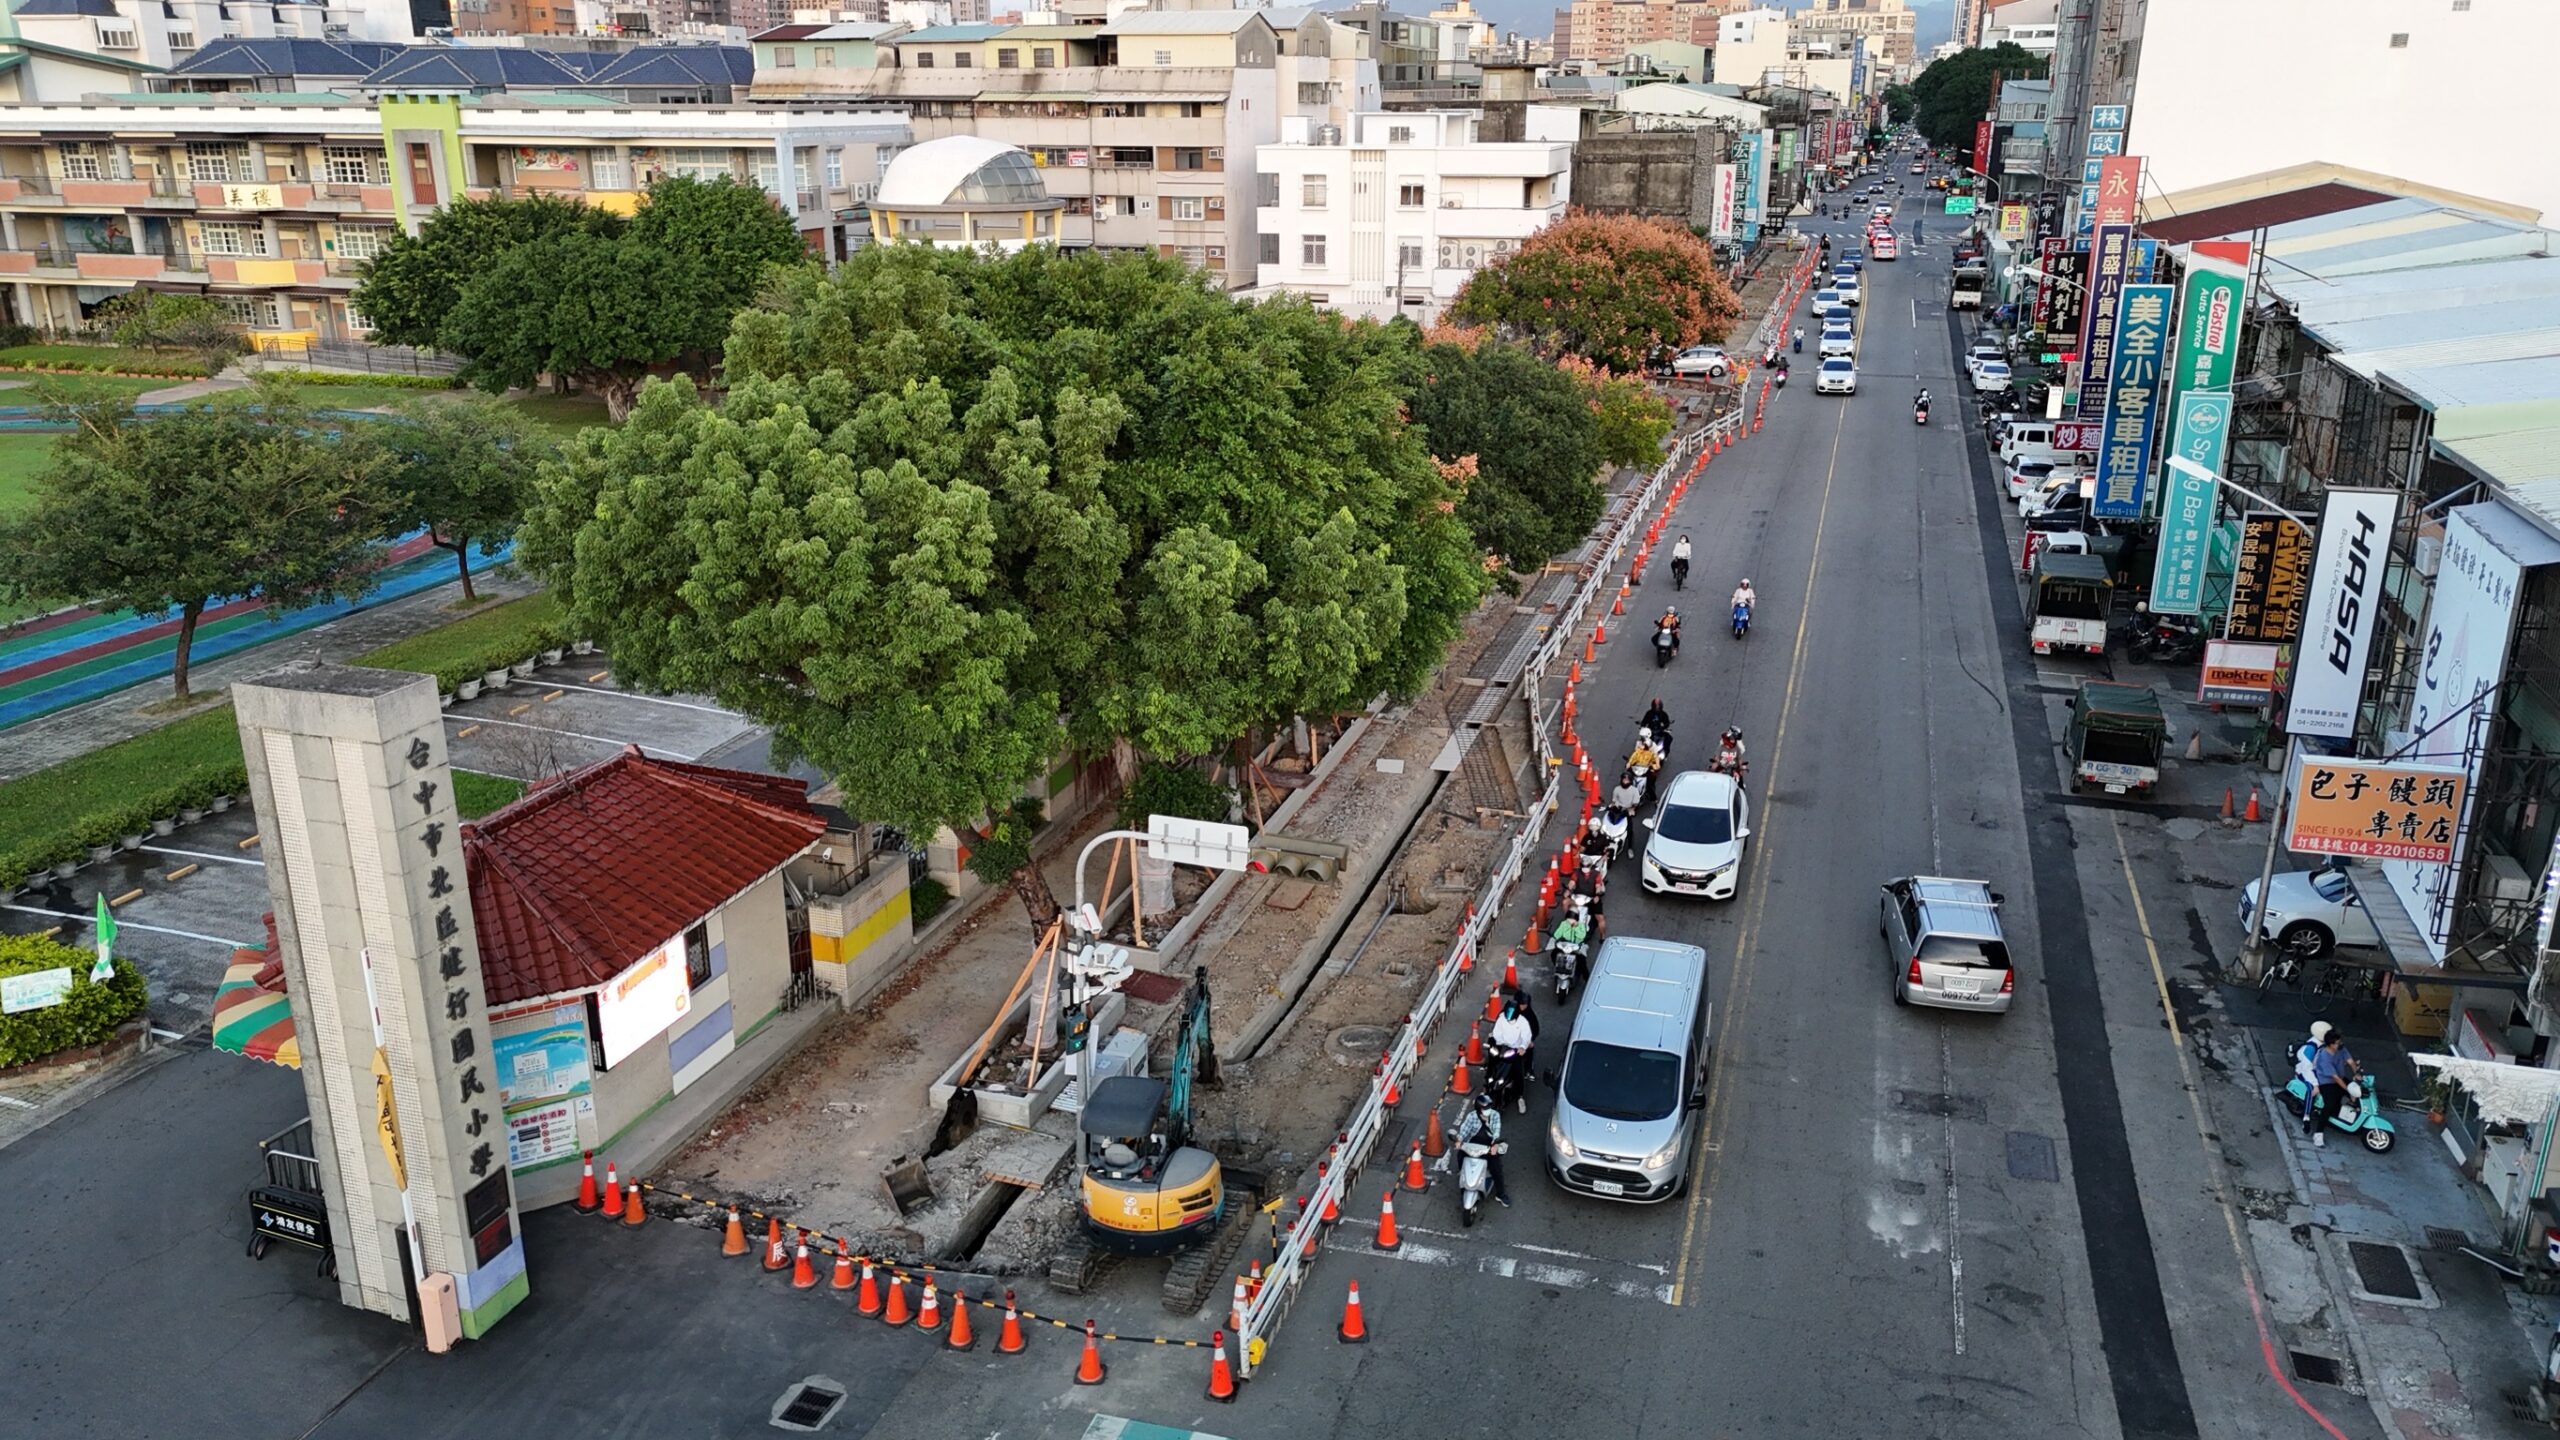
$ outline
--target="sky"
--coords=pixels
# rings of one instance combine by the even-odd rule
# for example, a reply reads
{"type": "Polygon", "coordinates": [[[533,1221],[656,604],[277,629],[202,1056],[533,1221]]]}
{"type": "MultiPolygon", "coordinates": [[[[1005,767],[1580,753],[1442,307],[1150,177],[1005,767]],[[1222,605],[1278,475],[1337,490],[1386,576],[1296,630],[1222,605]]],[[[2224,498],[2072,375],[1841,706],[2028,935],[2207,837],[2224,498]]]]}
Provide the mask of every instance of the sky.
{"type": "MultiPolygon", "coordinates": [[[[1558,6],[1557,0],[1475,0],[1475,8],[1503,31],[1516,31],[1531,38],[1550,35],[1553,30],[1553,15],[1558,6]]],[[[1947,38],[1952,28],[1954,0],[1906,0],[1907,6],[1919,15],[1917,42],[1922,55],[1947,38]]],[[[1438,6],[1438,0],[1403,0],[1397,7],[1421,15],[1438,6]]],[[[1779,0],[1780,8],[1801,10],[1808,7],[1804,0],[1779,0]]]]}

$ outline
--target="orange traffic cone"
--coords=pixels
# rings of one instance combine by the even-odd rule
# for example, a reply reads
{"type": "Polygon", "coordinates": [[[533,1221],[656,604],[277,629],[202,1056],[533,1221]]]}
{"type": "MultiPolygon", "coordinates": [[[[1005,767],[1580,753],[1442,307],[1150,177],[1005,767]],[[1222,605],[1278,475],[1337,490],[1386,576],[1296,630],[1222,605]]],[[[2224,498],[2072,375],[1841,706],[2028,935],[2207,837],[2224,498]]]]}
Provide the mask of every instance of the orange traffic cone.
{"type": "Polygon", "coordinates": [[[866,1316],[879,1315],[884,1307],[876,1275],[871,1261],[866,1257],[861,1264],[857,1304],[858,1313],[866,1316]]]}
{"type": "Polygon", "coordinates": [[[592,1151],[584,1151],[583,1156],[583,1171],[575,1208],[582,1213],[594,1213],[599,1209],[601,1203],[596,1179],[592,1163],[592,1151]]]}
{"type": "Polygon", "coordinates": [[[948,1337],[948,1349],[965,1351],[974,1348],[975,1339],[970,1325],[967,1300],[964,1293],[955,1289],[952,1293],[952,1311],[948,1337]]]}
{"type": "Polygon", "coordinates": [[[1436,1103],[1429,1112],[1423,1144],[1424,1153],[1433,1158],[1437,1158],[1447,1151],[1440,1116],[1436,1103]]]}
{"type": "Polygon", "coordinates": [[[1224,1331],[1216,1331],[1212,1339],[1213,1359],[1206,1395],[1212,1402],[1231,1403],[1236,1399],[1236,1382],[1227,1356],[1224,1331]]]}
{"type": "Polygon", "coordinates": [[[1325,1226],[1329,1227],[1339,1224],[1341,1217],[1338,1201],[1338,1192],[1327,1196],[1321,1222],[1325,1226]]]}
{"type": "Polygon", "coordinates": [[[601,1212],[606,1218],[619,1219],[624,1212],[624,1201],[614,1164],[609,1161],[602,1203],[601,1212]]]}
{"type": "Polygon", "coordinates": [[[1428,1184],[1423,1165],[1423,1145],[1417,1140],[1410,1154],[1402,1187],[1411,1193],[1426,1190],[1428,1184]]]}
{"type": "Polygon", "coordinates": [[[2227,822],[2234,818],[2234,792],[2231,787],[2227,787],[2220,809],[2220,819],[2227,822]]]}
{"type": "Polygon", "coordinates": [[[1362,1310],[1357,1284],[1354,1280],[1349,1286],[1348,1299],[1342,1320],[1337,1331],[1338,1338],[1343,1344],[1366,1344],[1369,1338],[1362,1310]]]}
{"type": "Polygon", "coordinates": [[[884,1324],[894,1327],[907,1325],[912,1318],[904,1289],[903,1278],[892,1270],[887,1289],[886,1305],[881,1317],[884,1324]]]}
{"type": "Polygon", "coordinates": [[[941,1328],[944,1318],[939,1300],[936,1283],[929,1272],[924,1279],[921,1304],[915,1319],[916,1328],[922,1331],[933,1331],[941,1328]]]}
{"type": "Polygon", "coordinates": [[[1249,1299],[1246,1278],[1240,1274],[1235,1279],[1234,1290],[1227,1324],[1241,1332],[1243,1314],[1247,1308],[1249,1299]]]}
{"type": "Polygon", "coordinates": [[[1005,1313],[996,1347],[999,1354],[1019,1354],[1027,1347],[1013,1291],[1007,1289],[1005,1301],[1005,1313]]]}
{"type": "Polygon", "coordinates": [[[1503,989],[1518,991],[1518,976],[1515,953],[1513,957],[1507,958],[1503,981],[1503,989]]]}
{"type": "Polygon", "coordinates": [[[1473,1089],[1470,1079],[1467,1065],[1463,1057],[1455,1064],[1450,1089],[1451,1093],[1462,1095],[1471,1094],[1473,1089]]]}
{"type": "Polygon", "coordinates": [[[1400,1248],[1401,1243],[1395,1222],[1392,1201],[1392,1190],[1384,1198],[1381,1212],[1375,1234],[1375,1246],[1381,1250],[1392,1251],[1400,1248]]]}
{"type": "Polygon", "coordinates": [[[645,1223],[646,1217],[643,1201],[643,1186],[636,1181],[627,1187],[623,1224],[627,1227],[637,1227],[645,1223]]]}
{"type": "Polygon", "coordinates": [[[1385,1107],[1392,1109],[1400,1104],[1400,1092],[1394,1075],[1390,1072],[1386,1078],[1386,1086],[1382,1102],[1385,1107]]]}
{"type": "Polygon", "coordinates": [[[2260,799],[2260,792],[2254,784],[2243,817],[2246,823],[2257,823],[2261,820],[2260,799]]]}
{"type": "Polygon", "coordinates": [[[1247,1280],[1247,1294],[1249,1300],[1257,1299],[1262,1290],[1263,1282],[1262,1263],[1256,1258],[1250,1264],[1247,1280]]]}
{"type": "Polygon", "coordinates": [[[1088,1319],[1085,1328],[1085,1340],[1077,1371],[1074,1378],[1076,1384],[1088,1386],[1098,1385],[1104,1382],[1107,1371],[1101,1359],[1093,1320],[1088,1319]]]}
{"type": "Polygon", "coordinates": [[[1472,1022],[1465,1050],[1465,1059],[1472,1064],[1482,1064],[1484,1059],[1482,1035],[1482,1021],[1472,1022]]]}
{"type": "Polygon", "coordinates": [[[1607,638],[1605,622],[1595,622],[1594,642],[1595,646],[1607,644],[1607,638]]]}
{"type": "Polygon", "coordinates": [[[1488,1023],[1499,1018],[1502,1010],[1502,999],[1500,989],[1498,988],[1489,993],[1484,1021],[1488,1023]]]}
{"type": "Polygon", "coordinates": [[[749,1246],[744,1233],[739,1208],[733,1203],[729,1208],[721,1252],[725,1256],[738,1256],[748,1253],[749,1246]]]}
{"type": "Polygon", "coordinates": [[[814,1288],[819,1283],[809,1251],[807,1231],[798,1232],[791,1284],[796,1289],[814,1288]]]}
{"type": "Polygon", "coordinates": [[[781,1234],[778,1217],[768,1217],[768,1234],[766,1238],[763,1268],[769,1272],[781,1271],[788,1263],[788,1252],[781,1234]]]}
{"type": "Polygon", "coordinates": [[[831,1289],[846,1290],[854,1288],[857,1282],[852,1258],[845,1240],[839,1236],[837,1253],[831,1279],[831,1289]]]}
{"type": "Polygon", "coordinates": [[[1625,614],[1624,601],[1627,588],[1623,586],[1614,599],[1611,613],[1612,617],[1621,617],[1625,614]]]}

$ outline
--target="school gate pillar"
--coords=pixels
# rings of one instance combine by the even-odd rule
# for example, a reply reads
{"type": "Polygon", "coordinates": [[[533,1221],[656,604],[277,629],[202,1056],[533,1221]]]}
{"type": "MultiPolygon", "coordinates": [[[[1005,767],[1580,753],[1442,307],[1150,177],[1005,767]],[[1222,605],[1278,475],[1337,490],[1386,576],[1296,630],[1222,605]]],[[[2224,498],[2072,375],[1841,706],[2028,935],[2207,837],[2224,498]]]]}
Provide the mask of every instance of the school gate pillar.
{"type": "Polygon", "coordinates": [[[304,1082],[344,1303],[410,1320],[422,1281],[451,1277],[462,1336],[479,1338],[529,1292],[509,1173],[506,1131],[489,1049],[488,1016],[437,689],[428,676],[326,664],[277,672],[232,689],[300,1050],[304,1082]]]}

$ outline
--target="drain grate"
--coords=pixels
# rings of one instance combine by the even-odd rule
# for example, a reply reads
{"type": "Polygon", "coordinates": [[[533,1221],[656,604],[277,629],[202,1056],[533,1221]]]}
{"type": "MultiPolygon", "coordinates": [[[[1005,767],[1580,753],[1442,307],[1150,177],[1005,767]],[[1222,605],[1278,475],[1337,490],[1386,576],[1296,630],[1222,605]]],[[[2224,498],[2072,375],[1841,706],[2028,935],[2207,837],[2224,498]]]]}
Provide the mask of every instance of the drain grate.
{"type": "Polygon", "coordinates": [[[796,1384],[776,1402],[771,1415],[771,1424],[778,1428],[806,1432],[820,1430],[831,1420],[846,1398],[845,1388],[825,1377],[811,1376],[796,1384]]]}
{"type": "Polygon", "coordinates": [[[2474,1242],[2466,1231],[2438,1226],[2425,1226],[2424,1231],[2430,1248],[2455,1251],[2473,1246],[2474,1242]]]}
{"type": "Polygon", "coordinates": [[[2364,1290],[2376,1296],[2407,1301],[2422,1301],[2424,1294],[2407,1254],[2396,1245],[2362,1241],[2348,1241],[2346,1249],[2364,1290]]]}
{"type": "Polygon", "coordinates": [[[2012,1177],[2019,1180],[2058,1183],[2059,1175],[2056,1148],[2051,1138],[2030,1132],[2007,1132],[2005,1139],[2007,1166],[2012,1177]]]}
{"type": "Polygon", "coordinates": [[[2342,1386],[2344,1382],[2344,1368],[2338,1358],[2293,1349],[2289,1354],[2292,1368],[2296,1377],[2304,1381],[2331,1386],[2342,1386]]]}

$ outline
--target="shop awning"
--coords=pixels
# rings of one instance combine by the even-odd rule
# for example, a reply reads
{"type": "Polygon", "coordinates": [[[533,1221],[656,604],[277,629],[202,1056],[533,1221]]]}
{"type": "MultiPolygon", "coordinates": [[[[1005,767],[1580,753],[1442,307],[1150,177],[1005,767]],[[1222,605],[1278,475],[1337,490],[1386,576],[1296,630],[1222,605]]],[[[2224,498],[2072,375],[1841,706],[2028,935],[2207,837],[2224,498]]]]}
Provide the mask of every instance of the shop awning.
{"type": "Polygon", "coordinates": [[[226,969],[213,1001],[212,1026],[214,1048],[298,1070],[300,1059],[298,1038],[288,996],[281,988],[262,988],[258,978],[268,959],[262,950],[235,951],[235,963],[226,969]]]}

